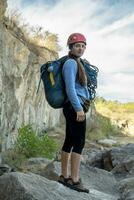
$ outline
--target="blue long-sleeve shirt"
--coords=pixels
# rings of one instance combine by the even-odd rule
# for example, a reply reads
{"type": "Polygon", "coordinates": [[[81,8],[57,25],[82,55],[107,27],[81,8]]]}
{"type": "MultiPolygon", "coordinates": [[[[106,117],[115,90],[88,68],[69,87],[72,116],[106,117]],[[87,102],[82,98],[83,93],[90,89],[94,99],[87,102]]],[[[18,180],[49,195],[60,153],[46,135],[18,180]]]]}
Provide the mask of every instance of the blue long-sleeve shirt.
{"type": "Polygon", "coordinates": [[[87,87],[88,86],[81,86],[78,80],[77,79],[77,73],[78,69],[77,62],[73,59],[70,58],[64,63],[62,72],[64,81],[65,81],[65,85],[66,91],[68,98],[71,103],[73,107],[76,112],[78,111],[82,111],[83,109],[81,104],[83,104],[82,100],[81,100],[80,96],[84,97],[85,99],[89,99],[89,93],[87,87]]]}

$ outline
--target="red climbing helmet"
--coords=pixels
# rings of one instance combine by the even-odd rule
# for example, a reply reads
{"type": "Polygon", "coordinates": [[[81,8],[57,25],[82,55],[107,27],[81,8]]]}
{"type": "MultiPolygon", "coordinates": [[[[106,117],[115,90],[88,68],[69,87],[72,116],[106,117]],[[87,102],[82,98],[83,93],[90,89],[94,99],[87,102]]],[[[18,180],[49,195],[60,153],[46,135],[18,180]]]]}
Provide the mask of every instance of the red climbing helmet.
{"type": "Polygon", "coordinates": [[[68,39],[67,44],[68,45],[79,42],[82,42],[86,44],[86,39],[84,35],[80,33],[74,33],[70,35],[68,39]]]}

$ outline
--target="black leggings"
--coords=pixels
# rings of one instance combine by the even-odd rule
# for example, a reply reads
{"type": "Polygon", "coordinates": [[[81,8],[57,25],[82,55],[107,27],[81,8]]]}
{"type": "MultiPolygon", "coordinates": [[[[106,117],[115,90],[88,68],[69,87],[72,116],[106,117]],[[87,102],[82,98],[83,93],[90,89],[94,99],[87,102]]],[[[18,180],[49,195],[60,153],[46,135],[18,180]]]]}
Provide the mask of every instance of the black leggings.
{"type": "Polygon", "coordinates": [[[80,122],[76,121],[76,116],[77,116],[75,111],[72,106],[70,102],[67,102],[63,108],[63,113],[65,117],[66,121],[66,135],[64,143],[62,149],[64,151],[70,153],[71,151],[76,153],[81,154],[85,144],[85,140],[86,126],[86,117],[84,121],[80,122]]]}

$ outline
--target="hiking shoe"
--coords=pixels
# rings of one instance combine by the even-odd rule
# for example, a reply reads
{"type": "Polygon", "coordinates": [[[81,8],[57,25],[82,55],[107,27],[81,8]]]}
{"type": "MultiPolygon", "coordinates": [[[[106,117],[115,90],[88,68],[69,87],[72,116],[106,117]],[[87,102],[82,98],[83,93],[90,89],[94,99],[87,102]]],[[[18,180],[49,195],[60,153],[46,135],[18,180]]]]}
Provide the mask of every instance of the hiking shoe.
{"type": "Polygon", "coordinates": [[[89,193],[89,190],[83,186],[82,181],[81,183],[81,178],[78,182],[74,182],[72,178],[68,178],[67,183],[66,181],[66,186],[70,188],[71,189],[75,190],[79,192],[82,192],[89,193]]]}
{"type": "Polygon", "coordinates": [[[66,185],[66,184],[68,180],[68,178],[66,178],[62,175],[60,175],[58,179],[58,182],[64,185],[66,185]]]}

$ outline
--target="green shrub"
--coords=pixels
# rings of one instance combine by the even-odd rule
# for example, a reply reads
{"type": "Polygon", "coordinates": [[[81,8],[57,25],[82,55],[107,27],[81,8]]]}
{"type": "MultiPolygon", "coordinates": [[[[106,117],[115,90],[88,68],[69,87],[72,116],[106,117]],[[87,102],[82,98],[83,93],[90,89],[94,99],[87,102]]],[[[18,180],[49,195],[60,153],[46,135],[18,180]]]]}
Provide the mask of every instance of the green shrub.
{"type": "Polygon", "coordinates": [[[31,125],[23,125],[18,131],[18,137],[16,143],[16,148],[23,154],[28,158],[32,157],[43,156],[51,159],[52,158],[53,158],[58,148],[58,146],[55,141],[51,138],[45,133],[44,135],[40,137],[36,135],[36,134],[33,130],[31,125]]]}

